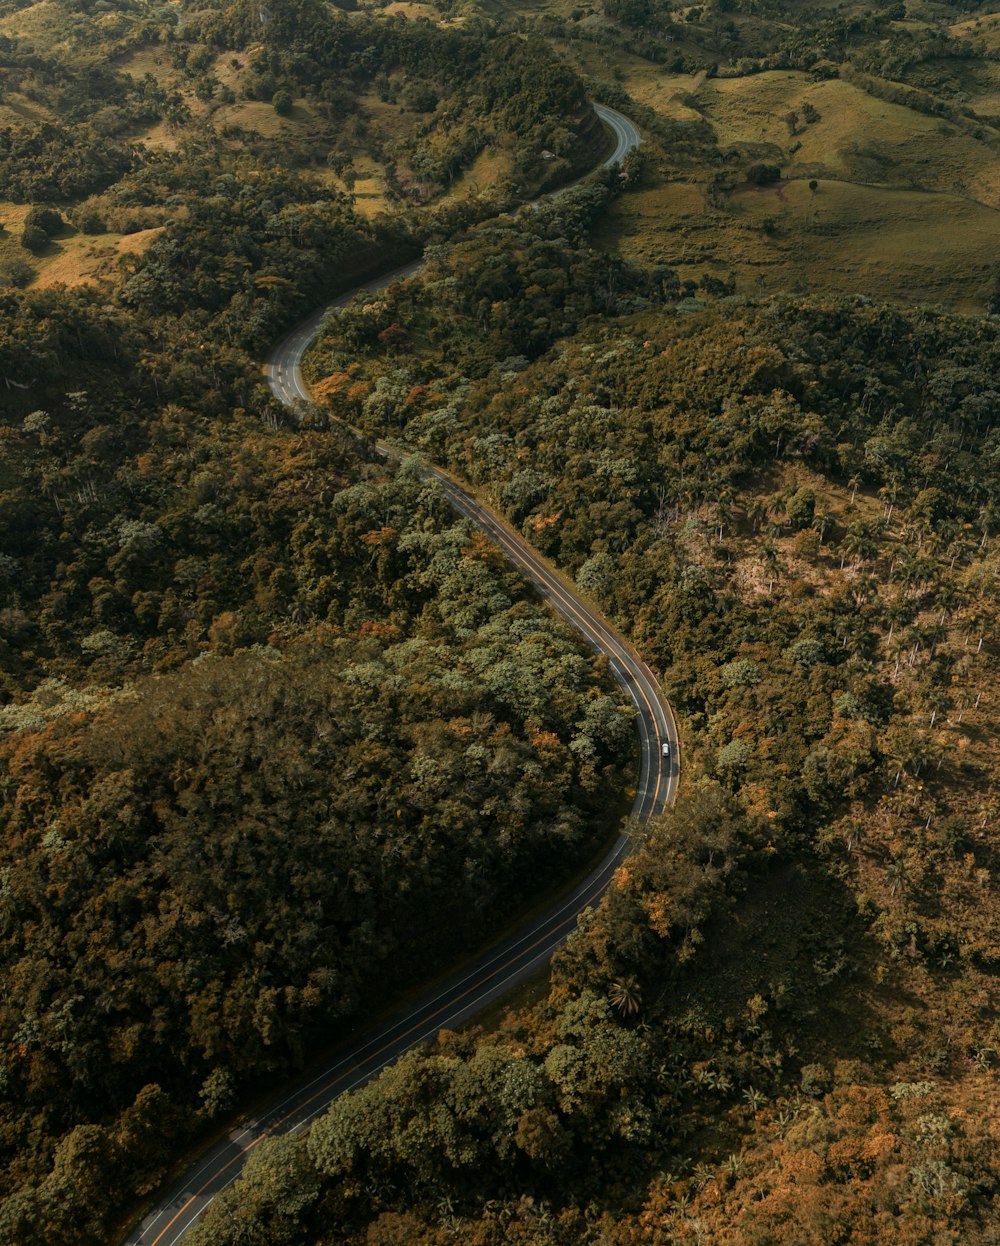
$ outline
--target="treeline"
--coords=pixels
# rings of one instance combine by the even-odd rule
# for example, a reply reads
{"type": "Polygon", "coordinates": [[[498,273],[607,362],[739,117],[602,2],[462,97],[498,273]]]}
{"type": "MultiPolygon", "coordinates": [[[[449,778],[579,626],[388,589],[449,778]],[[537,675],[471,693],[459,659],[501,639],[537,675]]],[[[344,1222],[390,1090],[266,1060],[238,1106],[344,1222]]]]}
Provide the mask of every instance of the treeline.
{"type": "Polygon", "coordinates": [[[610,172],[535,208],[480,224],[448,246],[431,247],[425,254],[427,265],[418,279],[391,286],[376,296],[364,295],[330,317],[327,339],[319,341],[309,366],[340,416],[371,431],[392,424],[403,425],[433,397],[423,387],[433,381],[437,395],[442,378],[459,392],[468,380],[488,373],[516,375],[561,337],[572,333],[590,317],[658,303],[677,296],[680,284],[671,270],[643,271],[616,256],[593,250],[587,231],[621,185],[617,172],[610,172]],[[351,394],[346,406],[336,395],[351,394]]]}
{"type": "MultiPolygon", "coordinates": [[[[414,526],[398,535],[428,604],[412,635],[396,622],[365,621],[348,635],[328,626],[228,656],[235,619],[217,621],[215,650],[177,672],[111,691],[47,681],[30,701],[0,710],[0,788],[4,805],[2,940],[3,1157],[6,1189],[0,1241],[101,1242],[130,1197],[145,1191],[194,1127],[230,1110],[250,1079],[296,1066],[320,1037],[485,932],[512,903],[566,868],[592,841],[595,810],[620,790],[630,723],[563,628],[523,601],[493,551],[464,531],[429,529],[415,487],[385,487],[379,500],[414,503],[414,526]]],[[[395,538],[378,527],[359,546],[384,566],[395,538]]],[[[407,584],[395,579],[395,593],[411,603],[407,584]]]]}
{"type": "MultiPolygon", "coordinates": [[[[491,277],[499,262],[489,234],[460,242],[461,274],[434,256],[425,276],[337,319],[319,360],[324,373],[344,325],[357,365],[326,377],[318,392],[341,418],[411,443],[491,494],[514,522],[614,616],[658,669],[684,724],[685,772],[695,789],[624,869],[600,911],[562,957],[546,1007],[511,1018],[499,1036],[450,1039],[335,1109],[307,1144],[277,1143],[202,1230],[225,1243],[236,1224],[286,1242],[443,1241],[456,1232],[476,1242],[644,1241],[688,1241],[694,1207],[705,1240],[758,1242],[782,1233],[818,1243],[848,1231],[875,1242],[891,1230],[912,1242],[989,1240],[998,1170],[981,1106],[994,1074],[996,1033],[980,1004],[992,995],[1000,922],[992,891],[996,756],[988,730],[996,645],[998,436],[993,416],[1000,342],[993,321],[882,307],[865,300],[727,300],[699,317],[641,313],[615,323],[588,323],[532,362],[499,358],[490,372],[478,347],[460,347],[469,323],[460,293],[491,277]],[[591,1055],[562,1050],[582,1000],[602,1016],[594,1031],[610,1069],[616,1045],[641,1033],[641,1083],[621,1078],[609,1100],[591,1092],[591,1055]],[[515,1120],[485,1106],[480,1069],[501,1076],[515,1120]],[[553,1074],[564,1058],[585,1090],[561,1100],[553,1074]],[[454,280],[455,312],[442,311],[441,270],[454,280]],[[379,1156],[379,1180],[365,1181],[367,1155],[379,1156]],[[413,1085],[434,1087],[416,1108],[413,1085]],[[415,1121],[447,1124],[416,1135],[415,1121]]],[[[504,294],[520,287],[510,271],[494,288],[477,330],[504,355],[504,294]]]]}

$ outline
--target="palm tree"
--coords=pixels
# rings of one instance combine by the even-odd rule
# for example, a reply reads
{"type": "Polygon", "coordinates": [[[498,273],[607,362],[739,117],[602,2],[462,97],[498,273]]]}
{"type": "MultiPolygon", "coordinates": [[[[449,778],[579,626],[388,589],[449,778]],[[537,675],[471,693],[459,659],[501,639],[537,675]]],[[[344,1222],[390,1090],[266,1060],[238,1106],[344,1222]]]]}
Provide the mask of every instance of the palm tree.
{"type": "Polygon", "coordinates": [[[768,506],[761,497],[755,497],[747,504],[747,516],[753,523],[754,532],[757,532],[762,522],[766,520],[768,513],[768,506]]]}
{"type": "Polygon", "coordinates": [[[842,570],[847,554],[851,554],[853,562],[864,561],[874,557],[878,551],[877,544],[872,538],[866,526],[862,524],[853,524],[848,529],[840,543],[840,547],[842,555],[841,564],[842,570]]]}
{"type": "Polygon", "coordinates": [[[890,895],[895,895],[898,891],[905,890],[910,882],[910,876],[905,862],[898,858],[892,858],[886,868],[886,876],[890,883],[890,895]]]}
{"type": "Polygon", "coordinates": [[[831,522],[830,515],[824,514],[816,513],[812,521],[812,527],[819,532],[820,539],[821,546],[825,537],[825,533],[831,522]]]}
{"type": "Polygon", "coordinates": [[[610,1004],[624,1016],[633,1016],[639,1013],[641,1005],[641,994],[640,989],[634,978],[630,977],[613,981],[610,986],[608,995],[610,1004]]]}

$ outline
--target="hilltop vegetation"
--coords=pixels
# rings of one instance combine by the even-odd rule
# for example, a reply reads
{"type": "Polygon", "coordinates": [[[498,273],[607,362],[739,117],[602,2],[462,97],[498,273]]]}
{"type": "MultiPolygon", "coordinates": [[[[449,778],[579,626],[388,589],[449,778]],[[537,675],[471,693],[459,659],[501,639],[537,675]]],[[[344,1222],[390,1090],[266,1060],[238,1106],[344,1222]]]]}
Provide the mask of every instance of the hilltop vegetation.
{"type": "Polygon", "coordinates": [[[600,233],[601,243],[639,261],[672,264],[683,279],[735,281],[741,292],[862,293],[899,304],[936,303],[964,311],[981,311],[990,303],[995,283],[992,239],[996,237],[1000,164],[1000,65],[989,5],[892,4],[868,6],[804,6],[776,0],[680,6],[652,3],[573,6],[550,0],[525,19],[526,28],[546,32],[567,62],[589,76],[610,103],[618,100],[642,122],[647,134],[647,175],[643,193],[619,204],[600,233]],[[764,165],[774,171],[763,183],[755,171],[764,165]]]}
{"type": "Polygon", "coordinates": [[[988,1243],[997,1233],[996,738],[1000,335],[990,305],[1000,123],[995,21],[982,10],[924,3],[848,9],[728,0],[690,7],[622,0],[592,6],[441,3],[340,10],[321,1],[201,3],[0,3],[0,393],[0,808],[0,1243],[106,1243],[186,1145],[224,1124],[252,1090],[298,1066],[391,986],[421,978],[582,859],[623,810],[632,731],[608,676],[414,469],[386,466],[367,439],[396,440],[468,480],[627,634],[663,681],[683,734],[682,799],[649,830],[535,995],[491,1030],[446,1035],[332,1108],[306,1139],[265,1142],[194,1232],[207,1244],[518,1243],[988,1243]],[[424,252],[423,272],[331,315],[308,365],[318,405],[290,416],[267,393],[258,364],[277,335],[335,291],[424,252]],[[596,163],[607,145],[586,98],[619,102],[644,128],[643,152],[536,210],[519,201],[596,163]]]}
{"type": "MultiPolygon", "coordinates": [[[[316,359],[324,368],[347,341],[355,363],[348,382],[331,373],[320,391],[343,418],[421,446],[474,481],[616,618],[660,669],[685,731],[685,794],[619,874],[618,885],[559,960],[546,1003],[510,1016],[496,1035],[452,1036],[334,1108],[305,1144],[276,1143],[204,1221],[198,1241],[228,1242],[247,1232],[286,1242],[445,1241],[456,1232],[481,1243],[615,1241],[685,1241],[827,1240],[839,1231],[870,1241],[990,1240],[996,1173],[993,1119],[981,1110],[995,1088],[994,970],[999,942],[993,888],[996,746],[987,708],[995,680],[996,522],[995,325],[849,302],[726,302],[698,316],[642,312],[618,321],[594,321],[537,359],[486,371],[476,350],[467,376],[453,374],[437,344],[461,336],[461,299],[450,324],[436,295],[450,262],[439,256],[422,279],[338,314],[316,359]],[[379,342],[377,327],[404,308],[408,335],[379,342]]],[[[497,263],[490,228],[454,252],[470,287],[497,263]]],[[[524,226],[545,237],[545,217],[524,226]]]]}
{"type": "Polygon", "coordinates": [[[148,29],[144,7],[90,27],[40,5],[9,9],[2,50],[9,63],[4,195],[26,200],[2,245],[19,260],[0,296],[0,375],[3,387],[0,552],[0,796],[6,833],[0,852],[1,1241],[104,1242],[185,1145],[235,1108],[249,1086],[298,1066],[385,991],[456,955],[591,851],[622,802],[633,736],[601,664],[532,601],[524,586],[417,475],[383,466],[360,440],[315,418],[299,429],[268,393],[253,356],[301,311],[357,274],[412,253],[429,231],[492,210],[485,204],[447,206],[439,217],[366,221],[301,151],[274,162],[277,144],[223,134],[184,110],[196,49],[228,49],[250,74],[278,74],[275,90],[319,91],[339,66],[344,92],[417,58],[437,76],[452,120],[528,154],[560,124],[567,153],[584,109],[581,85],[539,46],[346,18],[319,5],[288,9],[273,56],[243,30],[240,7],[202,11],[203,27],[148,29]],[[87,237],[146,235],[102,287],[20,289],[87,237]],[[188,84],[136,78],[113,59],[138,55],[152,40],[188,84]],[[166,124],[179,141],[147,144],[142,128],[166,124]],[[544,99],[526,88],[545,65],[553,69],[544,99]],[[321,60],[302,62],[306,36],[321,60]]]}
{"type": "Polygon", "coordinates": [[[261,298],[292,278],[280,262],[247,267],[243,234],[251,230],[256,243],[313,245],[309,261],[296,268],[296,288],[308,272],[313,286],[300,294],[314,299],[393,256],[382,244],[387,225],[369,227],[363,219],[389,207],[397,211],[392,235],[426,234],[434,219],[403,219],[405,213],[435,202],[445,209],[437,228],[448,228],[449,211],[489,213],[466,195],[442,199],[457,177],[488,152],[501,160],[496,186],[479,185],[474,194],[506,198],[592,165],[606,140],[584,96],[581,80],[539,42],[348,15],[318,0],[299,0],[263,14],[258,4],[206,5],[190,16],[172,7],[120,12],[115,23],[73,23],[77,7],[46,2],[11,12],[0,25],[0,65],[8,74],[0,107],[0,202],[0,221],[10,228],[0,256],[9,280],[25,285],[53,264],[68,283],[114,275],[114,255],[134,251],[120,239],[172,224],[170,237],[147,233],[138,252],[152,245],[153,255],[137,265],[160,264],[179,247],[211,250],[211,274],[193,273],[195,281],[236,282],[267,277],[265,288],[248,285],[249,295],[261,298]],[[200,235],[215,199],[230,197],[238,184],[241,194],[229,257],[200,235]],[[64,218],[55,227],[23,240],[22,203],[53,205],[64,218]],[[51,21],[32,21],[37,9],[50,10],[51,21]],[[541,150],[552,149],[559,159],[542,162],[541,150]]]}

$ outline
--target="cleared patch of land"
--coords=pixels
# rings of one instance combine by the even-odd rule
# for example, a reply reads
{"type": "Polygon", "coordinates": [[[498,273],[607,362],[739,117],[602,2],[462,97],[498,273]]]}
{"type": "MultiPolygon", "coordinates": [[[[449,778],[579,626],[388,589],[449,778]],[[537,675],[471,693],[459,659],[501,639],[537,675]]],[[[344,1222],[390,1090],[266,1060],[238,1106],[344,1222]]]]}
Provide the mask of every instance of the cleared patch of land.
{"type": "Polygon", "coordinates": [[[467,171],[455,180],[448,194],[447,199],[470,199],[514,176],[514,164],[512,156],[508,151],[496,151],[491,149],[479,153],[467,171]]]}
{"type": "Polygon", "coordinates": [[[1000,206],[1000,149],[951,122],[875,97],[853,83],[838,79],[816,81],[809,74],[793,71],[774,71],[743,77],[707,79],[704,75],[641,75],[635,84],[625,83],[636,99],[668,117],[686,120],[702,117],[713,125],[721,148],[745,153],[747,161],[766,158],[776,162],[788,177],[831,178],[868,184],[958,193],[992,206],[1000,206]],[[813,109],[817,120],[807,121],[813,109]]]}
{"type": "Polygon", "coordinates": [[[683,279],[699,280],[705,273],[725,281],[734,276],[737,290],[745,293],[789,289],[799,292],[861,293],[895,302],[930,302],[961,311],[980,310],[991,294],[1000,212],[955,195],[891,189],[820,180],[815,192],[800,178],[768,187],[740,187],[727,199],[724,211],[711,208],[702,186],[692,183],[673,183],[635,192],[616,201],[598,231],[597,242],[642,263],[673,266],[683,279]]]}
{"type": "Polygon", "coordinates": [[[161,44],[137,48],[115,61],[115,69],[140,80],[148,74],[152,76],[160,86],[176,85],[180,75],[176,67],[172,64],[166,48],[161,44]]]}
{"type": "Polygon", "coordinates": [[[44,288],[56,285],[76,286],[113,276],[121,255],[141,253],[164,231],[162,226],[137,231],[126,234],[111,232],[98,235],[88,235],[67,229],[62,235],[54,239],[37,255],[22,248],[20,238],[30,206],[0,202],[0,222],[4,227],[0,237],[0,269],[5,269],[14,262],[30,265],[35,275],[30,284],[36,288],[44,288]]]}
{"type": "MultiPolygon", "coordinates": [[[[671,264],[684,279],[735,277],[737,289],[860,292],[881,300],[940,304],[955,310],[981,311],[990,298],[1000,222],[1000,129],[968,119],[935,116],[878,96],[860,82],[784,69],[723,78],[698,71],[675,74],[639,56],[581,41],[560,42],[559,48],[580,69],[602,79],[613,75],[636,102],[672,122],[710,125],[718,151],[700,162],[647,134],[645,188],[617,200],[598,232],[599,244],[642,262],[671,264]],[[744,185],[748,169],[762,162],[780,168],[781,185],[752,189],[744,185]],[[726,183],[721,194],[710,187],[718,177],[726,183]]],[[[984,58],[954,59],[961,66],[968,105],[984,118],[1000,112],[1000,65],[984,58]]],[[[885,93],[910,90],[905,84],[885,83],[885,93]]]]}
{"type": "Polygon", "coordinates": [[[26,125],[36,125],[53,119],[53,113],[40,103],[19,92],[10,92],[0,103],[0,127],[10,127],[14,129],[26,125]]]}
{"type": "Polygon", "coordinates": [[[403,2],[399,0],[394,0],[394,2],[387,5],[383,11],[387,14],[392,16],[401,15],[409,19],[414,20],[425,18],[434,22],[439,18],[438,10],[432,4],[403,2]]]}
{"type": "Polygon", "coordinates": [[[76,286],[113,276],[116,270],[118,258],[126,254],[137,254],[145,251],[163,231],[163,227],[157,227],[130,234],[105,234],[97,236],[78,234],[56,241],[53,245],[55,253],[42,259],[34,286],[40,288],[56,285],[76,286]]]}
{"type": "Polygon", "coordinates": [[[990,51],[1000,48],[1000,12],[992,12],[977,15],[954,24],[949,27],[949,33],[959,37],[970,37],[982,41],[990,51]]]}

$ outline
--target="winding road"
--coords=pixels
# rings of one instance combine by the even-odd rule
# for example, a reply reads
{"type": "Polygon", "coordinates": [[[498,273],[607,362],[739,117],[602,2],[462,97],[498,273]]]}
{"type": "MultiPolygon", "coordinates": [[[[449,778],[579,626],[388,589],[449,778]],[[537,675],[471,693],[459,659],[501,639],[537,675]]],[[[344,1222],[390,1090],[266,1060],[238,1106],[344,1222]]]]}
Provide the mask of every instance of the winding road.
{"type": "MultiPolygon", "coordinates": [[[[581,912],[599,900],[631,843],[621,834],[596,866],[566,894],[412,1002],[364,1032],[338,1058],[285,1091],[244,1125],[215,1144],[160,1200],[155,1209],[126,1237],[127,1246],[176,1246],[216,1196],[239,1176],[248,1155],[267,1135],[300,1132],[339,1095],[362,1084],[416,1044],[464,1022],[546,964],[574,927],[581,912]]],[[[649,668],[608,622],[585,603],[536,550],[452,477],[430,465],[420,469],[435,479],[457,511],[483,530],[534,585],[543,599],[581,634],[592,649],[607,656],[611,673],[635,707],[641,754],[640,770],[631,814],[641,824],[661,812],[675,797],[679,743],[673,717],[649,668]]],[[[289,407],[310,400],[301,372],[301,361],[330,307],[344,306],[358,291],[350,292],[304,321],[276,348],[267,369],[274,394],[289,407]]],[[[594,107],[616,136],[616,147],[605,163],[617,163],[641,138],[629,119],[605,106],[594,107]]],[[[362,288],[374,291],[414,273],[422,264],[418,261],[374,280],[362,288]]],[[[379,442],[379,451],[388,457],[400,452],[379,442]]]]}

